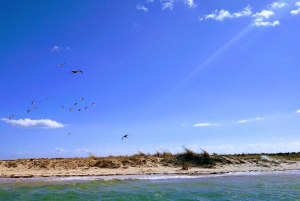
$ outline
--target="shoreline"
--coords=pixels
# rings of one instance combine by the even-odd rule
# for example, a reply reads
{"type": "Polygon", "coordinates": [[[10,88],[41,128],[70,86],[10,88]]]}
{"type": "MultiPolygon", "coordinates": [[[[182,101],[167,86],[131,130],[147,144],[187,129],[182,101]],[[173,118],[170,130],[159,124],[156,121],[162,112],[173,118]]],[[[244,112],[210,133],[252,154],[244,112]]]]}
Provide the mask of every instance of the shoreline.
{"type": "Polygon", "coordinates": [[[281,171],[300,170],[300,162],[296,161],[289,161],[280,165],[264,165],[264,166],[251,163],[234,165],[218,165],[212,168],[192,167],[188,170],[184,170],[180,167],[168,167],[164,166],[150,167],[129,167],[125,169],[123,168],[109,169],[111,168],[100,168],[78,169],[78,168],[70,170],[51,170],[37,169],[33,170],[23,169],[12,169],[10,168],[5,170],[1,169],[0,173],[0,178],[34,178],[57,177],[79,177],[102,176],[118,176],[141,175],[157,175],[161,174],[168,175],[203,175],[224,174],[231,173],[254,172],[268,172],[281,171]]]}
{"type": "Polygon", "coordinates": [[[55,177],[77,177],[100,176],[156,175],[160,174],[171,175],[204,175],[221,174],[241,172],[262,172],[279,171],[300,170],[300,152],[296,153],[281,154],[283,153],[266,155],[260,154],[222,155],[210,155],[205,151],[199,154],[186,150],[186,152],[174,155],[166,152],[153,155],[141,153],[130,156],[120,156],[98,157],[92,156],[85,158],[48,158],[32,159],[0,160],[0,178],[32,178],[55,177]]]}

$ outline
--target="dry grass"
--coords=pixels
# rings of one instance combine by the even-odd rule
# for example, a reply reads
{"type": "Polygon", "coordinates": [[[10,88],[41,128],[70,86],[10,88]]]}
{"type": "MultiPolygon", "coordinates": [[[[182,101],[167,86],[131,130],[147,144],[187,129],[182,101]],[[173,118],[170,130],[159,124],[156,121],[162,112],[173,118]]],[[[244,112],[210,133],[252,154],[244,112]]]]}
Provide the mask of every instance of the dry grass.
{"type": "Polygon", "coordinates": [[[27,167],[29,169],[57,169],[64,168],[62,169],[101,168],[117,168],[140,167],[151,167],[159,165],[181,167],[184,169],[188,169],[193,166],[212,167],[218,163],[225,164],[230,164],[234,163],[238,164],[247,162],[261,162],[262,160],[261,156],[264,155],[268,156],[273,159],[280,160],[287,160],[300,161],[300,152],[281,153],[273,154],[245,154],[223,155],[219,155],[215,154],[211,155],[206,151],[202,149],[202,153],[197,153],[185,147],[183,153],[173,154],[168,151],[158,152],[152,155],[141,152],[130,156],[119,156],[97,157],[90,153],[88,154],[91,156],[84,158],[55,158],[49,159],[45,158],[35,159],[21,159],[2,161],[0,159],[0,165],[9,168],[16,168],[20,165],[27,167]]]}

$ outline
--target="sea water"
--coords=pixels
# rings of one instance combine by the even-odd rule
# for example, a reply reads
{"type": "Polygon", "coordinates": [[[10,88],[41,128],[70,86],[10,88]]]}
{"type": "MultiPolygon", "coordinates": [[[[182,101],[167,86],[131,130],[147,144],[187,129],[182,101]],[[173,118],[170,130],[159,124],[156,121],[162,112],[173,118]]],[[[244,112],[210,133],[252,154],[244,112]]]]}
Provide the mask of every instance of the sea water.
{"type": "Polygon", "coordinates": [[[59,177],[39,178],[17,179],[0,179],[0,200],[300,200],[300,171],[295,171],[268,172],[264,173],[231,173],[219,175],[200,175],[196,176],[182,175],[147,175],[125,176],[105,176],[83,177],[59,177]]]}

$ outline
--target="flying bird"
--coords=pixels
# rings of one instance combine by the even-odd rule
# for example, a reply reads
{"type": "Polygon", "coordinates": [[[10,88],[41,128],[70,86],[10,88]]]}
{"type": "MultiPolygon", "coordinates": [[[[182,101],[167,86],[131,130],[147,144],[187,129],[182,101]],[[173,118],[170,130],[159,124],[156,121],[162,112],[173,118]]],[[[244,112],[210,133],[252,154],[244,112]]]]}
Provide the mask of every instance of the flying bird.
{"type": "Polygon", "coordinates": [[[78,111],[81,111],[81,108],[79,108],[78,111]]]}
{"type": "Polygon", "coordinates": [[[71,113],[73,110],[71,107],[70,109],[71,113]]]}
{"type": "Polygon", "coordinates": [[[69,131],[68,135],[72,134],[70,133],[69,131]]]}
{"type": "Polygon", "coordinates": [[[85,107],[85,109],[88,109],[88,107],[85,107]]]}
{"type": "Polygon", "coordinates": [[[81,96],[80,100],[84,100],[83,96],[82,98],[81,96]]]}
{"type": "Polygon", "coordinates": [[[48,100],[48,98],[45,98],[45,100],[48,100]]]}
{"type": "Polygon", "coordinates": [[[78,103],[73,104],[76,106],[78,103]]]}
{"type": "Polygon", "coordinates": [[[58,67],[62,67],[65,63],[61,63],[57,65],[60,66],[58,67]]]}
{"type": "Polygon", "coordinates": [[[79,73],[83,73],[83,71],[81,70],[73,70],[68,73],[71,74],[69,73],[74,74],[81,72],[79,73]]]}
{"type": "Polygon", "coordinates": [[[35,109],[37,109],[36,105],[34,108],[35,109]]]}
{"type": "Polygon", "coordinates": [[[92,103],[93,106],[95,106],[95,103],[92,103]]]}
{"type": "Polygon", "coordinates": [[[10,116],[12,117],[16,116],[14,115],[10,116]]]}
{"type": "Polygon", "coordinates": [[[28,108],[27,112],[30,113],[30,110],[28,108]]]}
{"type": "Polygon", "coordinates": [[[36,104],[35,100],[34,102],[33,100],[31,104],[36,104]]]}
{"type": "Polygon", "coordinates": [[[129,134],[127,134],[123,136],[122,139],[123,141],[123,138],[127,138],[129,134]]]}
{"type": "Polygon", "coordinates": [[[64,106],[61,106],[61,108],[64,108],[64,106]]]}
{"type": "Polygon", "coordinates": [[[12,118],[13,117],[9,117],[8,120],[11,120],[12,118]]]}

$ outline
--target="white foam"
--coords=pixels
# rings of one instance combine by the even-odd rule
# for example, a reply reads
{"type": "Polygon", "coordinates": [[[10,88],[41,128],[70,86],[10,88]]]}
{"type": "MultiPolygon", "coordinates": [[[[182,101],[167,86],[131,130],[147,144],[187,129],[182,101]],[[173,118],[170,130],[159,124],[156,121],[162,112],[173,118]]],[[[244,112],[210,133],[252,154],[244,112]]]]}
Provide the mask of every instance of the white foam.
{"type": "Polygon", "coordinates": [[[230,176],[242,176],[265,175],[300,175],[300,170],[291,170],[289,171],[281,171],[259,172],[237,172],[221,174],[199,175],[172,175],[166,174],[144,175],[123,175],[101,176],[81,176],[59,177],[52,177],[42,178],[44,177],[36,178],[30,178],[10,179],[1,179],[0,177],[0,183],[21,182],[84,182],[101,180],[105,181],[114,180],[159,180],[178,179],[182,179],[205,178],[223,177],[230,176]]]}

